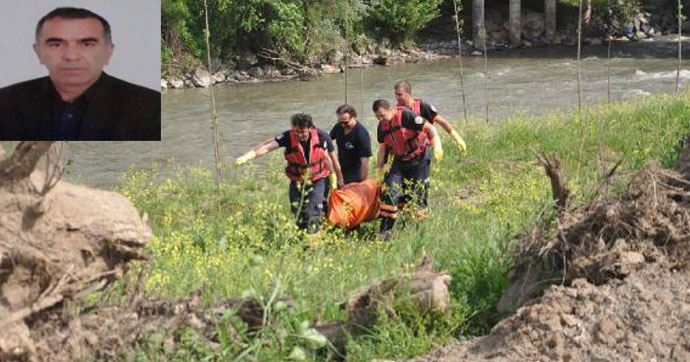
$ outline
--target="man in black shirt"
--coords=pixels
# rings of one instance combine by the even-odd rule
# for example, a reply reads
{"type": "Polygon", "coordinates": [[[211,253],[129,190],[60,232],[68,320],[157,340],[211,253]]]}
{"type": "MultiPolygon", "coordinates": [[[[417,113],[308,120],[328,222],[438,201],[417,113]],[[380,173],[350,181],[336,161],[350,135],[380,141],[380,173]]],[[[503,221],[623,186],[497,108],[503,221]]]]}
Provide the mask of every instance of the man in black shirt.
{"type": "Polygon", "coordinates": [[[338,148],[338,158],[343,174],[345,184],[362,181],[368,178],[369,159],[372,155],[371,148],[371,143],[368,131],[356,118],[357,114],[355,110],[352,106],[346,104],[340,106],[336,111],[338,122],[332,129],[330,133],[330,137],[335,140],[338,148]]]}
{"type": "Polygon", "coordinates": [[[285,170],[286,176],[290,179],[289,194],[291,209],[297,220],[297,226],[310,234],[318,233],[324,210],[324,202],[327,186],[326,182],[330,174],[330,187],[334,189],[343,183],[343,178],[332,141],[328,134],[314,126],[310,114],[298,113],[291,117],[292,129],[279,134],[275,138],[262,143],[236,159],[235,165],[239,166],[250,160],[263,155],[279,148],[285,148],[284,155],[288,165],[285,170]]]}
{"type": "Polygon", "coordinates": [[[33,47],[40,61],[49,71],[50,76],[19,83],[0,89],[0,140],[160,140],[160,93],[107,75],[101,70],[108,64],[114,49],[112,42],[110,26],[104,18],[88,10],[68,7],[55,9],[39,20],[36,30],[36,42],[33,47]]]}
{"type": "Polygon", "coordinates": [[[424,158],[429,144],[427,138],[431,138],[435,141],[438,135],[433,127],[421,117],[417,116],[410,110],[403,107],[394,108],[385,100],[380,99],[375,101],[372,108],[379,122],[377,129],[377,139],[379,143],[379,150],[377,160],[377,172],[382,173],[387,152],[391,154],[393,158],[390,170],[385,177],[386,186],[382,194],[380,210],[381,223],[378,237],[385,240],[389,238],[397,215],[397,205],[399,200],[403,195],[403,187],[412,188],[411,193],[422,187],[423,175],[425,164],[424,158]]]}

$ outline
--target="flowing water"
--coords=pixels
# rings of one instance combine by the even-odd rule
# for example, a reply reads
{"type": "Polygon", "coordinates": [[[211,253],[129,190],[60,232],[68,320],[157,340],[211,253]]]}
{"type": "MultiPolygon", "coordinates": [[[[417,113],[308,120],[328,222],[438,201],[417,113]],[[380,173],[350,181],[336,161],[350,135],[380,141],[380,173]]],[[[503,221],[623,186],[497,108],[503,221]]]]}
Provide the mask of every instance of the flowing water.
{"type": "MultiPolygon", "coordinates": [[[[468,108],[470,116],[483,121],[487,99],[489,103],[490,121],[495,122],[517,112],[527,115],[537,115],[555,111],[566,111],[577,107],[577,74],[576,49],[571,47],[548,47],[489,54],[489,91],[485,92],[484,61],[482,57],[463,57],[468,108]]],[[[213,156],[209,115],[209,89],[165,90],[162,94],[162,142],[70,142],[66,147],[66,157],[71,160],[67,179],[107,189],[118,183],[118,176],[129,167],[150,168],[154,161],[174,160],[179,163],[212,166],[213,156]]],[[[335,109],[345,101],[345,74],[323,76],[305,81],[221,85],[214,87],[222,138],[221,152],[224,163],[229,163],[254,145],[289,128],[289,117],[296,112],[310,112],[319,128],[330,130],[335,121],[335,109]]],[[[405,79],[412,83],[414,95],[434,104],[440,114],[460,128],[463,117],[457,58],[439,61],[350,70],[348,74],[348,102],[358,110],[360,119],[373,135],[376,123],[371,108],[372,101],[380,97],[395,102],[392,88],[395,82],[405,79]]],[[[667,41],[614,44],[610,67],[612,100],[628,99],[654,93],[673,93],[675,86],[677,59],[677,44],[667,41]]],[[[584,47],[582,60],[583,104],[607,101],[607,46],[584,47]]],[[[690,62],[683,60],[681,78],[682,85],[690,84],[690,62]]],[[[683,58],[690,58],[690,42],[685,41],[683,58]]]]}

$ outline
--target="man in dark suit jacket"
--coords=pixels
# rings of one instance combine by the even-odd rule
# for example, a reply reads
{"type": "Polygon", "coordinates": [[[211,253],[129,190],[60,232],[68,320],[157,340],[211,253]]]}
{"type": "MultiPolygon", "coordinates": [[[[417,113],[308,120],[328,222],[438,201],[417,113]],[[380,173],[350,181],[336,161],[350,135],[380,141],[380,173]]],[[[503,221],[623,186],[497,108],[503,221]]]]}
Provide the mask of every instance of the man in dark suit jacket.
{"type": "Polygon", "coordinates": [[[114,48],[111,39],[110,27],[106,20],[96,14],[84,9],[70,8],[57,8],[42,18],[37,25],[35,51],[40,61],[49,70],[49,76],[19,83],[0,89],[0,140],[160,140],[160,93],[110,76],[103,71],[103,67],[108,63],[114,48]]]}

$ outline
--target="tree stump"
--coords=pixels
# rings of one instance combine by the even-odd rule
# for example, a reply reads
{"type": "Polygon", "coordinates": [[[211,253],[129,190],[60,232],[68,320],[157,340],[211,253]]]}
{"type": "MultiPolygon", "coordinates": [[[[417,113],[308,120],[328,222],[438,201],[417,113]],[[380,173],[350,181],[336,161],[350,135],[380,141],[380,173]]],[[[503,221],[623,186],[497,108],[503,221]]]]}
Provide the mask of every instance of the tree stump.
{"type": "Polygon", "coordinates": [[[567,206],[567,202],[570,191],[568,185],[563,179],[560,159],[555,155],[550,157],[542,152],[534,152],[540,164],[544,167],[545,171],[551,182],[553,198],[555,200],[558,211],[561,212],[565,210],[567,206]]]}
{"type": "Polygon", "coordinates": [[[58,182],[59,177],[46,188],[46,178],[41,172],[33,172],[40,158],[50,149],[52,142],[20,142],[11,156],[0,159],[0,256],[0,298],[3,302],[0,312],[0,360],[19,358],[37,360],[30,356],[41,336],[25,333],[28,320],[36,319],[42,313],[69,300],[78,299],[103,288],[122,276],[130,261],[147,259],[142,249],[151,238],[151,232],[129,200],[116,193],[58,182]],[[45,185],[41,190],[35,185],[45,185]]]}

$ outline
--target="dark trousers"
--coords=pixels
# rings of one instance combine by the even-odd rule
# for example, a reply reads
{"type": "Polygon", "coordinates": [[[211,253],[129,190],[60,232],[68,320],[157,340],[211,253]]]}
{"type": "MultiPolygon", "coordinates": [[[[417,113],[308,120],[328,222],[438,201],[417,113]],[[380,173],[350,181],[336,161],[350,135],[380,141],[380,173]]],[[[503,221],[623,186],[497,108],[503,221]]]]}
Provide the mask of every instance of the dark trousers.
{"type": "Polygon", "coordinates": [[[324,189],[323,207],[322,205],[323,214],[326,218],[328,217],[329,209],[329,198],[332,191],[331,189],[330,174],[328,177],[324,178],[325,182],[324,189]]]}
{"type": "Polygon", "coordinates": [[[430,184],[430,174],[431,164],[433,157],[433,149],[428,146],[424,155],[423,155],[421,174],[420,178],[422,185],[415,190],[414,198],[411,194],[405,194],[402,199],[403,203],[406,203],[414,201],[420,208],[424,209],[428,208],[428,204],[430,184]]]}
{"type": "Polygon", "coordinates": [[[386,231],[391,229],[394,225],[397,214],[397,205],[399,200],[405,195],[420,195],[423,187],[423,177],[425,173],[426,162],[424,154],[410,161],[402,161],[397,158],[393,161],[391,168],[385,178],[386,187],[382,194],[380,211],[381,221],[381,231],[386,231]]]}
{"type": "Polygon", "coordinates": [[[317,233],[320,229],[321,219],[323,215],[325,195],[326,192],[327,178],[323,178],[314,181],[309,185],[302,183],[291,181],[289,188],[289,194],[291,211],[296,218],[298,228],[305,230],[310,234],[317,233]]]}
{"type": "Polygon", "coordinates": [[[433,154],[433,150],[431,147],[427,147],[424,157],[423,161],[424,165],[421,178],[424,186],[419,189],[418,204],[423,208],[427,208],[428,204],[430,184],[430,177],[431,163],[434,156],[433,154]]]}

